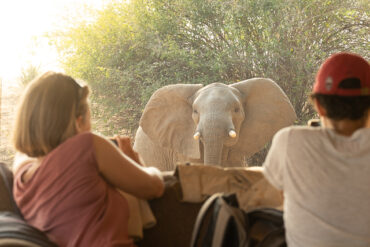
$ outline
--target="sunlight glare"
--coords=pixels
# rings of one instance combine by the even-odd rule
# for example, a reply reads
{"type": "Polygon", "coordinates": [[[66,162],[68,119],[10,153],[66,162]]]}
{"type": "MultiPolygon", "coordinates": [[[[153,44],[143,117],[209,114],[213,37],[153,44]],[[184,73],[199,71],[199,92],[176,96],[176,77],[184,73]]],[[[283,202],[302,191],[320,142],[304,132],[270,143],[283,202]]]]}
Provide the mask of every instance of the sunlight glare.
{"type": "Polygon", "coordinates": [[[19,76],[21,69],[29,65],[38,66],[41,71],[52,70],[60,71],[61,69],[58,65],[57,53],[49,44],[47,39],[44,35],[46,32],[61,28],[62,19],[67,16],[77,14],[82,5],[86,5],[96,8],[102,8],[104,0],[35,0],[31,1],[27,0],[13,0],[11,1],[1,1],[0,6],[0,29],[1,33],[0,44],[0,78],[2,78],[4,83],[13,83],[15,79],[19,76]]]}

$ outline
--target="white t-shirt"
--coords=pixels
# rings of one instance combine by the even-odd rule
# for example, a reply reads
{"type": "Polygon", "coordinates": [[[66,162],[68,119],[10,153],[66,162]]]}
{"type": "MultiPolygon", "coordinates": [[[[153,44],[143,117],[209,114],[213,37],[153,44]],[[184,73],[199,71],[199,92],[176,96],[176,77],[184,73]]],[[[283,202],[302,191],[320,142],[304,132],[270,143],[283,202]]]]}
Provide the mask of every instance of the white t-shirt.
{"type": "Polygon", "coordinates": [[[275,135],[270,149],[264,164],[264,174],[273,186],[284,191],[284,218],[286,230],[286,238],[289,247],[300,246],[320,247],[343,246],[349,247],[362,246],[370,246],[370,129],[358,129],[352,136],[348,137],[337,134],[334,130],[318,127],[295,126],[283,129],[275,135]]]}

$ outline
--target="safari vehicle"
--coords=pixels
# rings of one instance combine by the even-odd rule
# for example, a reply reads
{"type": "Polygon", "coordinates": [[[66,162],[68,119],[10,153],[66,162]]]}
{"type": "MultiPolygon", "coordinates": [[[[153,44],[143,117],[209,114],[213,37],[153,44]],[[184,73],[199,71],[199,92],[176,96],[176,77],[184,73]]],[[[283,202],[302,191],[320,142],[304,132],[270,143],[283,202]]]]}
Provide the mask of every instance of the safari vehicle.
{"type": "MultiPolygon", "coordinates": [[[[204,170],[204,166],[193,166],[185,165],[175,172],[163,172],[166,186],[165,194],[160,198],[149,201],[151,209],[156,218],[156,226],[146,229],[142,229],[141,235],[136,242],[136,246],[159,246],[166,247],[177,246],[181,247],[196,246],[210,246],[213,236],[222,236],[219,245],[214,244],[211,246],[248,246],[262,246],[267,247],[278,246],[285,247],[285,242],[282,215],[278,211],[271,211],[273,207],[280,208],[282,201],[277,198],[271,199],[276,192],[271,188],[266,188],[266,182],[258,171],[247,171],[244,178],[249,178],[254,184],[246,194],[251,198],[248,207],[252,213],[239,209],[238,204],[234,202],[230,207],[245,213],[242,217],[243,223],[241,230],[244,235],[243,242],[238,242],[241,234],[236,231],[235,226],[229,229],[231,233],[226,234],[226,229],[212,233],[211,240],[208,236],[210,229],[216,230],[212,227],[212,217],[217,211],[217,207],[209,205],[203,199],[196,202],[187,202],[189,197],[195,197],[192,192],[181,187],[178,171],[182,169],[185,174],[192,170],[193,174],[190,179],[198,178],[199,169],[204,170]],[[271,197],[265,201],[257,194],[252,191],[266,191],[271,197]],[[261,202],[270,208],[268,211],[256,210],[261,202]],[[194,230],[197,223],[201,229],[194,230]]],[[[52,247],[57,245],[50,240],[46,234],[26,223],[23,219],[12,197],[12,173],[6,164],[0,163],[0,246],[35,247],[35,246],[52,247]]],[[[208,176],[221,175],[226,177],[231,174],[220,169],[210,172],[208,176]]],[[[232,194],[236,200],[235,194],[232,194]]]]}
{"type": "MultiPolygon", "coordinates": [[[[0,163],[0,208],[0,242],[1,246],[18,246],[29,241],[26,246],[53,246],[47,236],[24,222],[12,198],[12,166],[14,150],[9,139],[13,125],[12,117],[20,95],[14,88],[20,91],[35,77],[47,71],[62,71],[87,83],[94,92],[91,99],[92,123],[94,130],[107,136],[128,136],[137,140],[135,147],[146,163],[155,165],[163,170],[166,188],[164,196],[148,202],[156,223],[150,228],[139,227],[137,246],[191,246],[198,216],[207,199],[217,192],[238,194],[238,209],[246,212],[261,207],[279,208],[282,202],[281,195],[270,189],[258,171],[245,167],[261,165],[269,149],[271,138],[277,130],[291,124],[305,125],[309,119],[317,117],[306,96],[311,90],[315,74],[320,64],[327,56],[340,50],[351,50],[363,54],[368,60],[368,15],[370,6],[364,1],[342,0],[326,1],[244,0],[222,1],[198,0],[130,0],[26,1],[2,1],[0,19],[3,24],[0,49],[0,163]],[[200,184],[199,171],[205,163],[228,167],[211,169],[205,173],[219,174],[215,182],[225,182],[222,178],[229,177],[244,193],[227,190],[228,186],[210,186],[205,189],[217,189],[205,194],[196,193],[192,186],[200,184]],[[195,176],[194,180],[183,183],[182,172],[195,176]],[[246,177],[236,175],[232,172],[239,169],[248,172],[246,177]],[[188,161],[194,169],[188,170],[188,161]],[[160,145],[152,149],[153,142],[160,145]]],[[[258,243],[265,236],[252,224],[246,231],[248,239],[258,243]]],[[[321,125],[317,120],[311,124],[321,125]]]]}

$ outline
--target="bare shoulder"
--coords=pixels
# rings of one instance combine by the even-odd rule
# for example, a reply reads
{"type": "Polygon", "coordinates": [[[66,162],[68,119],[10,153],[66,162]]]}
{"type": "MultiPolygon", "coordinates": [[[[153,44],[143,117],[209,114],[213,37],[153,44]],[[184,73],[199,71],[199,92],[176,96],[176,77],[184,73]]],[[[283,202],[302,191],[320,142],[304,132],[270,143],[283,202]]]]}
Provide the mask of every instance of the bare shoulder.
{"type": "Polygon", "coordinates": [[[97,148],[115,148],[116,146],[110,141],[105,137],[95,133],[91,133],[92,135],[93,143],[96,149],[97,148]]]}

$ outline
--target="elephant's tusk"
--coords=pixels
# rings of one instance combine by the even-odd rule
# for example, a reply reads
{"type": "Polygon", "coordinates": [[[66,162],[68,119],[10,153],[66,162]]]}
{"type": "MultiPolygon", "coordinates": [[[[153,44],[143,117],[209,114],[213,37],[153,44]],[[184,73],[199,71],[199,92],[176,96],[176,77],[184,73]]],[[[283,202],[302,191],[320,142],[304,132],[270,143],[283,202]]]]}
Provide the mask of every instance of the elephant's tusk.
{"type": "Polygon", "coordinates": [[[198,140],[200,136],[200,132],[196,132],[193,137],[195,140],[198,140]]]}
{"type": "Polygon", "coordinates": [[[229,136],[232,138],[235,138],[237,135],[235,131],[234,130],[230,130],[229,132],[229,136]]]}

